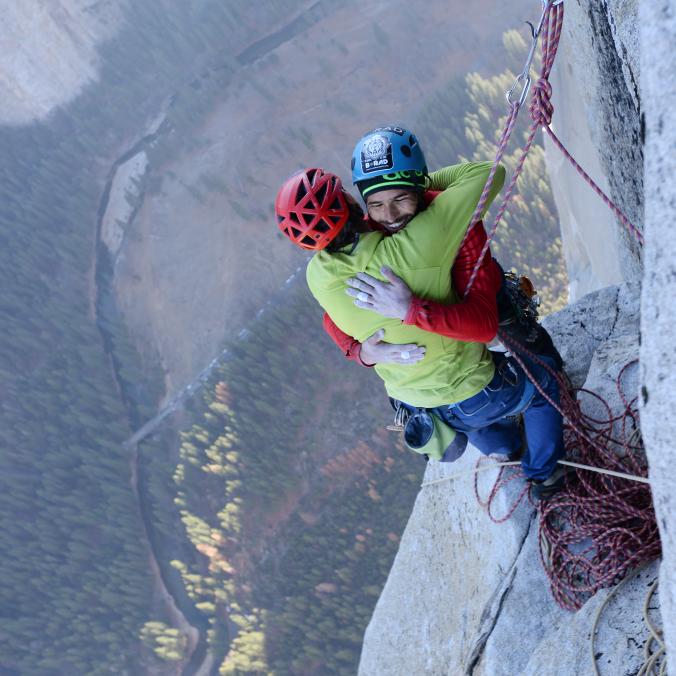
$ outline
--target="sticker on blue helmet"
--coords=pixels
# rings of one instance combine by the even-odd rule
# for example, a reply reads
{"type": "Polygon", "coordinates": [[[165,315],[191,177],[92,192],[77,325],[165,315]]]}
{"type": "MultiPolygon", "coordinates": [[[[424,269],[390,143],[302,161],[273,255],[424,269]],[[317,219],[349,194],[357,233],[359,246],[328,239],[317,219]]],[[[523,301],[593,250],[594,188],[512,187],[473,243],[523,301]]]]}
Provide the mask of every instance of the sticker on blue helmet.
{"type": "Polygon", "coordinates": [[[407,133],[403,128],[395,126],[385,126],[383,127],[379,127],[373,130],[373,132],[377,132],[382,131],[394,133],[399,134],[397,135],[402,136],[407,133]]]}
{"type": "Polygon", "coordinates": [[[393,168],[392,147],[386,136],[380,135],[374,135],[368,139],[364,143],[361,150],[361,159],[362,171],[367,174],[371,172],[389,169],[393,168]]]}

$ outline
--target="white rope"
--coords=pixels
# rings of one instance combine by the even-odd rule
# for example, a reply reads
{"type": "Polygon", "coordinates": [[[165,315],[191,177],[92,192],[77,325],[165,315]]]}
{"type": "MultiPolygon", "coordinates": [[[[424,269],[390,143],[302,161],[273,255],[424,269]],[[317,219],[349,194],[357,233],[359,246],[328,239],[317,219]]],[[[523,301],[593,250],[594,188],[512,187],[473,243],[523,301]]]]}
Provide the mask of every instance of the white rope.
{"type": "Polygon", "coordinates": [[[650,484],[649,478],[642,477],[607,469],[594,467],[573,462],[564,460],[558,460],[559,464],[576,468],[595,472],[626,479],[648,484],[650,484]]]}
{"type": "MultiPolygon", "coordinates": [[[[658,578],[649,587],[643,605],[643,620],[649,631],[650,635],[644,644],[644,662],[636,676],[666,676],[667,672],[666,649],[661,630],[654,625],[649,616],[649,606],[658,584],[658,578]]],[[[611,599],[631,580],[640,572],[646,569],[646,564],[634,570],[613,588],[596,611],[590,638],[590,644],[591,658],[595,676],[601,676],[596,659],[595,641],[601,616],[611,599]]]]}
{"type": "Polygon", "coordinates": [[[510,461],[508,462],[497,462],[485,466],[475,467],[474,469],[456,473],[436,480],[422,483],[421,488],[449,481],[463,476],[472,475],[480,472],[494,469],[498,467],[521,465],[520,461],[510,461]]]}
{"type": "MultiPolygon", "coordinates": [[[[473,469],[460,472],[435,480],[422,483],[420,487],[423,488],[447,482],[461,477],[475,474],[500,467],[521,465],[520,461],[511,461],[507,462],[497,462],[490,465],[476,467],[473,469]]],[[[559,460],[558,464],[584,470],[591,471],[616,477],[648,484],[650,483],[649,479],[629,474],[607,469],[595,467],[564,460],[559,460]]]]}

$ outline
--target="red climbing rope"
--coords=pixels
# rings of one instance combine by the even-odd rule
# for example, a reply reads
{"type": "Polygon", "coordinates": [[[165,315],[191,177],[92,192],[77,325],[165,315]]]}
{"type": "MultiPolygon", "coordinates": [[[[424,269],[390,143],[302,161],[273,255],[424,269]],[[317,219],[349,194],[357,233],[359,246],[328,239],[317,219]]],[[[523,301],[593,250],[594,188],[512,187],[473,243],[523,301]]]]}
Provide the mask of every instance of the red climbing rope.
{"type": "MultiPolygon", "coordinates": [[[[494,504],[494,500],[501,489],[516,479],[523,479],[523,474],[520,469],[511,467],[501,467],[497,478],[487,498],[484,500],[479,496],[478,479],[478,472],[474,472],[474,491],[477,501],[486,511],[491,521],[497,524],[503,523],[509,519],[515,512],[522,500],[529,490],[529,486],[526,482],[504,515],[498,517],[493,514],[494,504]]],[[[477,470],[485,460],[485,456],[480,456],[477,462],[477,470]]]]}
{"type": "MultiPolygon", "coordinates": [[[[555,134],[550,127],[554,110],[551,100],[552,88],[549,78],[560,40],[564,14],[564,3],[547,0],[540,25],[534,35],[534,46],[541,34],[542,58],[540,75],[533,88],[529,109],[532,122],[529,128],[527,139],[510,182],[484,246],[477,260],[464,294],[465,299],[471,289],[479,269],[510,201],[538,129],[541,125],[552,140],[592,188],[613,211],[642,246],[643,235],[575,160],[555,134]]],[[[534,49],[531,48],[524,70],[518,77],[508,95],[509,104],[507,121],[499,143],[494,163],[479,201],[468,227],[468,233],[481,218],[497,168],[503,156],[517,118],[522,103],[530,85],[529,71],[534,49]],[[526,83],[522,95],[518,101],[511,101],[512,90],[522,81],[526,83]]]]}
{"type": "MultiPolygon", "coordinates": [[[[568,476],[565,490],[543,505],[540,514],[540,548],[543,565],[549,578],[554,599],[564,608],[577,611],[592,594],[601,588],[616,584],[631,570],[659,556],[661,549],[650,485],[578,469],[568,476]]],[[[594,419],[582,413],[576,401],[578,425],[565,424],[564,437],[568,457],[583,463],[647,477],[648,469],[646,457],[639,431],[636,398],[628,402],[622,386],[623,375],[635,361],[624,366],[615,382],[625,408],[620,415],[614,415],[604,398],[588,390],[578,390],[582,395],[595,398],[607,411],[603,419],[594,419]],[[579,433],[579,426],[585,427],[585,435],[579,433]],[[590,437],[595,441],[593,445],[586,440],[590,437]]]]}
{"type": "MultiPolygon", "coordinates": [[[[661,548],[650,485],[584,470],[576,470],[567,476],[565,490],[540,506],[540,550],[543,565],[549,578],[554,599],[563,607],[572,610],[580,608],[588,597],[601,588],[615,584],[630,570],[659,556],[661,548]]],[[[638,361],[631,361],[623,367],[616,380],[616,387],[624,408],[620,414],[614,415],[607,401],[597,393],[581,388],[576,392],[595,399],[605,411],[605,415],[599,418],[583,413],[579,402],[563,378],[535,355],[505,335],[500,336],[540,393],[560,412],[564,420],[564,443],[567,459],[591,466],[646,477],[648,473],[647,460],[640,435],[637,398],[630,400],[626,397],[622,383],[625,372],[638,361]],[[523,355],[545,367],[559,382],[560,402],[553,401],[543,390],[522,359],[523,355]]],[[[492,520],[498,522],[491,514],[491,503],[505,482],[501,472],[486,502],[482,501],[475,490],[479,502],[487,511],[492,520]]],[[[509,510],[507,518],[514,512],[522,498],[521,493],[509,510]]]]}
{"type": "Polygon", "coordinates": [[[543,125],[543,128],[547,133],[555,144],[569,161],[570,161],[580,174],[605,203],[617,216],[620,220],[634,236],[641,246],[644,242],[643,235],[629,220],[624,214],[583,169],[572,156],[548,125],[543,125]]]}
{"type": "MultiPolygon", "coordinates": [[[[564,608],[576,610],[599,588],[615,584],[630,570],[660,555],[661,547],[649,484],[581,469],[567,474],[565,489],[540,506],[540,550],[543,566],[549,578],[554,599],[564,608]]],[[[572,389],[562,376],[518,342],[500,332],[499,337],[543,397],[562,415],[567,459],[592,467],[647,477],[647,462],[640,435],[636,399],[628,401],[622,387],[622,377],[633,361],[621,370],[616,385],[625,409],[620,415],[614,415],[607,402],[597,394],[585,389],[576,390],[583,396],[595,398],[605,411],[605,416],[597,419],[583,413],[572,389]],[[558,380],[560,397],[558,402],[549,397],[533,376],[524,361],[526,357],[547,369],[558,380]]],[[[530,67],[537,39],[542,35],[542,58],[541,73],[533,89],[529,110],[532,122],[514,173],[465,291],[467,296],[513,193],[538,129],[541,125],[566,157],[641,244],[643,235],[578,164],[550,128],[553,112],[549,79],[561,34],[564,10],[562,1],[547,0],[525,67],[508,94],[509,112],[492,169],[468,229],[472,228],[481,217],[498,164],[503,156],[518,114],[530,86],[530,67]],[[512,94],[518,86],[523,86],[519,100],[512,102],[512,94]]],[[[493,513],[495,499],[502,487],[523,474],[503,466],[486,500],[479,495],[477,473],[474,480],[475,496],[493,522],[501,523],[510,518],[529,491],[527,483],[501,517],[493,513]]]]}
{"type": "MultiPolygon", "coordinates": [[[[614,585],[629,571],[660,556],[661,548],[651,492],[649,485],[586,470],[576,470],[567,475],[565,489],[548,501],[540,504],[540,555],[555,599],[564,609],[578,610],[589,597],[601,588],[614,585]]],[[[549,369],[560,381],[561,405],[552,402],[564,417],[564,442],[567,458],[586,465],[646,477],[648,471],[646,457],[639,431],[636,398],[628,401],[622,385],[623,377],[633,361],[623,367],[615,383],[625,409],[616,416],[606,401],[597,393],[581,388],[575,391],[582,396],[594,398],[606,412],[599,418],[583,413],[573,391],[566,386],[560,375],[549,369]]],[[[474,486],[476,498],[493,522],[502,523],[512,516],[528,491],[528,483],[512,502],[505,515],[496,518],[493,512],[495,499],[501,489],[512,480],[522,477],[522,473],[511,468],[502,468],[486,500],[480,498],[476,474],[474,486]]],[[[549,367],[529,352],[528,357],[549,367]]],[[[527,368],[521,359],[515,356],[528,373],[527,368]]],[[[544,394],[538,383],[534,385],[544,394]]]]}

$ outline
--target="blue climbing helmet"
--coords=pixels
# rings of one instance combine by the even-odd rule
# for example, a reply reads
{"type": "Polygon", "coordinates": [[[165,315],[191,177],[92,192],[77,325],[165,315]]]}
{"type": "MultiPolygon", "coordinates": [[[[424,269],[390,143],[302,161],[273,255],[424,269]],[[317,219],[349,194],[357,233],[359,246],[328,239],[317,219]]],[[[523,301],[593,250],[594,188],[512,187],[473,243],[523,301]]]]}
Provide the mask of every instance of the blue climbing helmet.
{"type": "Polygon", "coordinates": [[[396,126],[387,126],[375,129],[364,135],[355,146],[352,158],[352,179],[364,199],[369,195],[377,191],[395,188],[423,190],[427,171],[425,158],[415,135],[406,129],[396,126]]]}

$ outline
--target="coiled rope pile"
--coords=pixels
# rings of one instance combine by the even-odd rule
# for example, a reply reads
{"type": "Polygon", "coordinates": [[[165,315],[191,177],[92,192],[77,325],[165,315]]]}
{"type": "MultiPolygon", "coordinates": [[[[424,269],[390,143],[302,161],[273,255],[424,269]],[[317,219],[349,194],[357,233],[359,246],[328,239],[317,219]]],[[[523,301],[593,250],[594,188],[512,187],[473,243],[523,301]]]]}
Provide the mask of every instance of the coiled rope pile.
{"type": "MultiPolygon", "coordinates": [[[[586,470],[576,470],[568,479],[565,491],[543,505],[540,514],[540,533],[542,561],[549,578],[554,598],[562,607],[572,610],[580,608],[588,597],[601,588],[615,585],[631,570],[659,556],[661,549],[650,485],[586,470]]],[[[647,461],[638,425],[636,399],[628,401],[622,389],[622,377],[635,361],[623,366],[615,385],[625,409],[615,416],[608,403],[595,392],[579,390],[581,397],[594,397],[606,412],[602,419],[595,419],[583,413],[578,403],[569,398],[563,408],[575,407],[573,414],[565,416],[576,423],[565,422],[564,436],[568,457],[581,463],[644,477],[648,474],[647,461]]]]}
{"type": "MultiPolygon", "coordinates": [[[[591,469],[576,469],[567,475],[565,489],[548,501],[540,504],[540,550],[542,562],[549,579],[553,596],[559,605],[570,610],[578,610],[589,597],[601,588],[615,585],[630,571],[658,557],[662,552],[649,483],[610,475],[602,471],[608,470],[647,479],[647,462],[638,426],[636,399],[627,400],[622,385],[625,374],[637,362],[631,362],[624,366],[616,380],[616,386],[624,408],[619,414],[614,414],[606,400],[590,390],[582,389],[576,390],[581,398],[594,398],[606,413],[601,419],[585,414],[571,391],[563,388],[560,407],[564,417],[564,441],[568,459],[591,469]]],[[[500,489],[513,480],[523,478],[519,469],[503,466],[487,498],[480,497],[476,473],[474,483],[475,496],[495,524],[507,521],[528,493],[527,483],[504,514],[496,517],[494,501],[500,489]]]]}

